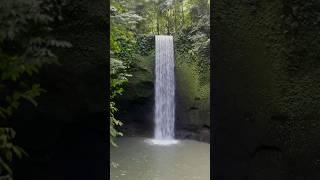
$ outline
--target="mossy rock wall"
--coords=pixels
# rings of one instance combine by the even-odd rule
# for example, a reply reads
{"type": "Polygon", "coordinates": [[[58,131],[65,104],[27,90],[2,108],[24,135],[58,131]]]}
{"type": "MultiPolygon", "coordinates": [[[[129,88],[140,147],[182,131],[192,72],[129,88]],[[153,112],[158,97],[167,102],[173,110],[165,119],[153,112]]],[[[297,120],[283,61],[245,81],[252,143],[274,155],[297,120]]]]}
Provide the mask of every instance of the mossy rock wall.
{"type": "Polygon", "coordinates": [[[213,5],[214,13],[213,57],[214,64],[212,73],[213,83],[213,125],[215,138],[214,145],[214,176],[215,180],[228,179],[277,179],[281,180],[290,179],[319,179],[320,174],[319,158],[320,121],[319,116],[320,101],[319,54],[315,53],[320,47],[320,36],[315,36],[319,31],[319,23],[317,19],[319,10],[319,3],[314,1],[306,3],[299,1],[228,1],[216,0],[213,5]]]}
{"type": "MultiPolygon", "coordinates": [[[[153,130],[154,100],[154,73],[155,60],[154,37],[149,43],[148,47],[152,47],[149,52],[141,52],[142,55],[137,56],[136,59],[129,72],[133,76],[129,78],[129,82],[124,86],[125,92],[117,98],[120,109],[119,118],[128,123],[133,121],[142,124],[146,129],[153,130]]],[[[209,88],[210,84],[209,83],[202,85],[200,83],[200,75],[196,64],[188,63],[191,60],[180,59],[176,52],[175,63],[176,87],[176,127],[179,128],[192,127],[195,129],[200,128],[205,125],[210,126],[210,121],[209,88]]]]}
{"type": "Polygon", "coordinates": [[[126,126],[131,123],[137,123],[142,126],[148,131],[153,130],[153,117],[154,95],[154,53],[150,52],[148,55],[142,56],[138,56],[129,71],[129,73],[133,76],[128,78],[129,80],[124,87],[125,92],[120,96],[118,96],[116,102],[119,109],[118,117],[125,123],[124,126],[126,126]]]}
{"type": "Polygon", "coordinates": [[[200,82],[200,73],[196,64],[188,63],[184,60],[186,59],[181,59],[177,58],[176,61],[176,101],[177,121],[178,125],[194,125],[200,128],[205,125],[210,127],[210,104],[209,100],[210,96],[210,85],[209,83],[202,85],[200,82]]]}

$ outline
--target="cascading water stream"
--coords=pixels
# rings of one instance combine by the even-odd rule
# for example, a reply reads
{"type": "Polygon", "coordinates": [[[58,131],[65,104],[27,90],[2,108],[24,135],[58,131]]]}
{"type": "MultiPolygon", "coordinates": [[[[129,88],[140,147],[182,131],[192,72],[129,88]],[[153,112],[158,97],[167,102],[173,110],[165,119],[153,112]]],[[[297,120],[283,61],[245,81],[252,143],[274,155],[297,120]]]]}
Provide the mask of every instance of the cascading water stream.
{"type": "Polygon", "coordinates": [[[155,61],[155,110],[154,114],[155,128],[155,138],[153,141],[154,144],[168,145],[169,144],[175,144],[177,141],[174,140],[175,109],[175,85],[174,62],[174,56],[173,37],[171,36],[159,35],[155,37],[156,54],[155,61]]]}

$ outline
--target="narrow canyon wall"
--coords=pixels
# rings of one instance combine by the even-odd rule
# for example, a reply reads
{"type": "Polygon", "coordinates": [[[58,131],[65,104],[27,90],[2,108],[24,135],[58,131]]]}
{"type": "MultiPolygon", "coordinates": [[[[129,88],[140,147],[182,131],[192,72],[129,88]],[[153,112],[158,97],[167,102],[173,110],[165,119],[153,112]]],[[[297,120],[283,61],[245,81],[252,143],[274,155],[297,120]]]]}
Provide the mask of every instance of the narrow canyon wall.
{"type": "Polygon", "coordinates": [[[283,180],[287,179],[294,180],[306,179],[311,180],[320,178],[319,150],[320,128],[319,110],[320,106],[320,64],[318,51],[320,47],[318,11],[320,6],[319,2],[311,1],[306,3],[298,1],[238,1],[218,0],[213,2],[213,12],[211,12],[213,20],[213,68],[212,75],[213,81],[212,98],[213,112],[214,152],[213,157],[214,179],[219,180],[225,179],[232,180],[262,180],[266,179],[283,180]]]}
{"type": "MultiPolygon", "coordinates": [[[[124,86],[125,92],[123,95],[117,97],[117,103],[120,109],[119,118],[125,123],[122,128],[124,133],[127,135],[142,134],[149,136],[153,136],[154,111],[154,68],[155,62],[154,35],[142,35],[140,40],[144,42],[144,45],[149,47],[145,54],[136,57],[129,72],[132,76],[124,86]],[[141,127],[135,131],[136,128],[134,124],[141,127]],[[141,132],[143,128],[145,132],[141,132]]],[[[207,130],[210,125],[210,109],[209,84],[201,85],[200,80],[200,74],[195,63],[190,63],[191,59],[179,58],[177,49],[175,49],[175,70],[176,92],[176,136],[179,138],[186,138],[199,139],[200,130],[207,130]]],[[[209,141],[208,137],[206,141],[209,141]]]]}

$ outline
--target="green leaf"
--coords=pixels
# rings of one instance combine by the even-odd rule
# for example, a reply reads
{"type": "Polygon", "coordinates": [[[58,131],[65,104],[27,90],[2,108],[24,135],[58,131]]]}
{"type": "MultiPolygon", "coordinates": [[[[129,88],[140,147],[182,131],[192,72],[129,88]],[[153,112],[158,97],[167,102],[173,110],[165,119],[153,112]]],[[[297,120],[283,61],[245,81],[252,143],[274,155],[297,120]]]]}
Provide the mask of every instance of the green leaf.
{"type": "Polygon", "coordinates": [[[21,147],[17,146],[13,146],[13,148],[12,148],[14,152],[18,157],[18,158],[22,158],[24,156],[29,156],[26,151],[24,151],[21,147]]]}
{"type": "Polygon", "coordinates": [[[22,97],[30,102],[35,106],[39,105],[38,104],[35,100],[35,99],[29,96],[23,95],[21,95],[22,97]]]}
{"type": "Polygon", "coordinates": [[[6,151],[5,154],[6,159],[10,162],[12,161],[12,159],[13,155],[11,151],[6,151]]]}
{"type": "Polygon", "coordinates": [[[0,158],[0,166],[1,166],[10,174],[12,174],[12,170],[6,162],[5,163],[1,157],[0,158]]]}

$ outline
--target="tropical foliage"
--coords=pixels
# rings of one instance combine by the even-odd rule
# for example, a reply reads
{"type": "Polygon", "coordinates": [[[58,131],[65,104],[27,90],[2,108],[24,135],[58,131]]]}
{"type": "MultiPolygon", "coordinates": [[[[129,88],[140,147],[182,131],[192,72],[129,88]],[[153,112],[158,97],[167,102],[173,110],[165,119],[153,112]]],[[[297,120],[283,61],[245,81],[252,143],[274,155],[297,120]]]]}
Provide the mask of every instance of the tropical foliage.
{"type": "Polygon", "coordinates": [[[136,14],[129,9],[125,1],[117,0],[112,2],[110,9],[111,13],[111,22],[110,45],[110,90],[111,94],[110,99],[110,141],[112,145],[116,146],[113,140],[116,136],[123,134],[116,130],[115,126],[121,126],[122,122],[116,119],[114,114],[117,112],[117,108],[115,106],[114,98],[119,95],[123,92],[122,84],[128,81],[127,77],[131,76],[126,72],[130,65],[133,59],[135,41],[134,32],[132,31],[137,23],[141,18],[141,17],[136,14]]]}
{"type": "Polygon", "coordinates": [[[210,41],[209,36],[210,31],[209,20],[209,0],[139,0],[135,1],[125,0],[111,0],[111,31],[110,35],[111,57],[111,82],[110,123],[110,139],[112,144],[114,144],[113,138],[119,135],[123,135],[116,130],[116,125],[123,125],[120,121],[115,118],[117,109],[115,106],[115,100],[116,96],[124,92],[125,83],[130,80],[128,72],[130,72],[138,66],[136,62],[141,62],[138,58],[144,58],[149,54],[154,47],[149,37],[159,34],[173,35],[175,39],[177,66],[182,66],[186,65],[193,70],[199,83],[195,93],[204,94],[208,100],[209,84],[209,45],[210,41]]]}
{"type": "Polygon", "coordinates": [[[57,57],[53,51],[57,48],[62,48],[71,47],[70,43],[55,39],[52,33],[54,22],[63,18],[60,15],[60,3],[57,1],[35,0],[24,1],[20,0],[4,1],[2,0],[0,4],[0,59],[0,120],[1,124],[9,128],[0,128],[0,177],[11,179],[13,173],[9,165],[15,157],[20,158],[26,154],[24,150],[13,143],[13,139],[16,133],[12,128],[8,127],[9,121],[15,111],[18,111],[20,105],[28,101],[37,107],[36,97],[45,91],[33,78],[45,64],[58,63],[57,57]]]}

